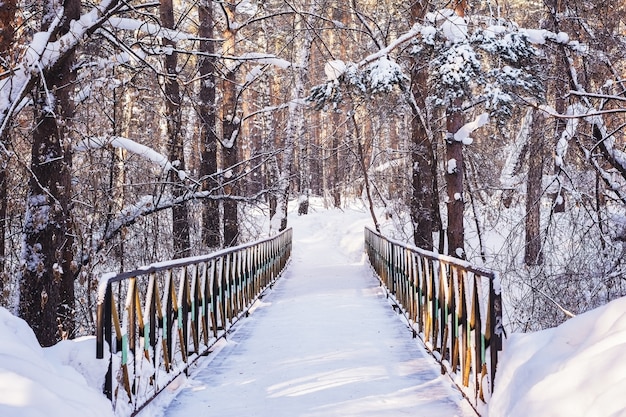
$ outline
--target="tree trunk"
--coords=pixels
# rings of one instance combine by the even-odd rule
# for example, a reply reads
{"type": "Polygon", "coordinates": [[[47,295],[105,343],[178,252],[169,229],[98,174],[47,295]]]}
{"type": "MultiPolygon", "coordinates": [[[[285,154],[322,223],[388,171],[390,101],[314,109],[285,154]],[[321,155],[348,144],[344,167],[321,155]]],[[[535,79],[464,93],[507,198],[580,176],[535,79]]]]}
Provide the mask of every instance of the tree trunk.
{"type": "MultiPolygon", "coordinates": [[[[211,56],[215,51],[213,39],[214,34],[213,27],[213,2],[209,0],[203,0],[198,7],[198,12],[200,23],[199,32],[200,40],[200,51],[208,55],[199,57],[200,61],[199,73],[201,77],[199,95],[198,115],[200,126],[201,160],[200,175],[203,180],[203,190],[215,192],[220,188],[216,177],[217,171],[217,147],[218,139],[216,127],[216,121],[215,100],[216,96],[215,71],[215,59],[211,56]]],[[[219,201],[212,199],[204,199],[202,211],[202,235],[203,243],[209,248],[216,248],[220,246],[221,235],[220,230],[220,224],[219,201]]]]}
{"type": "MultiPolygon", "coordinates": [[[[436,182],[436,163],[433,142],[428,130],[425,111],[426,107],[425,99],[427,95],[428,66],[418,59],[413,59],[411,71],[411,92],[417,108],[413,108],[411,126],[412,193],[410,200],[410,212],[413,225],[413,238],[416,246],[429,250],[434,249],[433,238],[433,233],[437,227],[438,211],[438,202],[436,182]]],[[[414,2],[411,10],[414,21],[419,21],[424,18],[427,11],[428,1],[414,2]]]]}
{"type": "MultiPolygon", "coordinates": [[[[177,161],[176,170],[170,170],[170,180],[173,187],[173,199],[179,198],[184,195],[186,191],[184,179],[179,173],[184,173],[185,166],[183,136],[181,131],[182,125],[182,117],[180,89],[177,77],[177,53],[173,51],[164,57],[164,62],[166,73],[164,82],[165,104],[168,141],[169,159],[173,162],[177,161]]],[[[174,258],[180,258],[190,256],[191,252],[190,244],[188,210],[186,203],[182,202],[172,206],[172,226],[174,258]]],[[[174,29],[174,16],[172,0],[162,0],[160,6],[160,12],[161,24],[167,28],[174,29]]],[[[175,47],[175,43],[168,39],[163,38],[164,46],[175,47]]]]}
{"type": "MultiPolygon", "coordinates": [[[[5,260],[6,252],[5,243],[6,235],[8,187],[8,169],[9,156],[4,151],[0,155],[0,305],[4,299],[5,276],[5,260]]],[[[0,57],[4,57],[0,62],[0,71],[3,72],[9,69],[11,61],[15,30],[14,25],[15,14],[17,9],[16,0],[5,0],[0,10],[0,57]],[[4,62],[5,58],[8,62],[4,62]]],[[[0,141],[4,148],[8,149],[9,137],[2,134],[0,141]]]]}
{"type": "Polygon", "coordinates": [[[331,143],[331,148],[329,157],[330,161],[330,185],[333,201],[333,205],[336,209],[341,207],[341,194],[339,168],[339,151],[342,137],[346,134],[343,128],[343,123],[341,115],[337,110],[332,113],[332,125],[333,127],[331,143]]]}
{"type": "MultiPolygon", "coordinates": [[[[285,144],[281,169],[277,186],[278,190],[276,215],[271,222],[280,232],[287,227],[287,209],[289,193],[289,179],[291,174],[296,143],[300,139],[300,150],[303,151],[304,146],[304,115],[299,101],[304,97],[304,89],[313,36],[310,30],[305,29],[301,43],[296,41],[297,66],[294,70],[294,82],[288,107],[288,114],[285,144]]],[[[299,213],[304,214],[308,211],[308,196],[304,194],[301,198],[299,213]]],[[[299,16],[295,27],[303,29],[303,16],[299,16]]],[[[310,14],[315,14],[315,4],[313,3],[310,8],[310,14]]],[[[308,164],[303,158],[300,163],[308,164]]],[[[308,180],[300,178],[305,181],[308,185],[308,180]]],[[[304,167],[300,166],[301,172],[304,167]]],[[[308,176],[309,172],[303,174],[308,176]]]]}
{"type": "Polygon", "coordinates": [[[460,104],[457,99],[448,110],[446,120],[447,131],[446,144],[446,168],[445,175],[447,190],[447,203],[448,225],[447,233],[448,241],[448,254],[465,260],[464,239],[464,196],[463,173],[464,169],[463,152],[463,143],[454,139],[454,135],[463,125],[463,115],[460,108],[460,104]]]}
{"type": "Polygon", "coordinates": [[[544,161],[544,143],[546,119],[542,112],[535,111],[533,115],[531,131],[529,141],[529,161],[526,194],[525,242],[525,264],[529,266],[541,265],[543,261],[541,234],[540,213],[541,205],[543,169],[544,161]]]}
{"type": "Polygon", "coordinates": [[[380,233],[380,226],[375,213],[373,199],[371,193],[371,189],[369,177],[368,172],[368,167],[365,160],[365,157],[361,140],[360,130],[357,124],[356,119],[353,111],[351,115],[351,119],[354,128],[355,138],[357,145],[357,149],[359,161],[363,174],[366,194],[368,201],[370,214],[376,231],[380,233]]]}
{"type": "MultiPolygon", "coordinates": [[[[554,108],[557,113],[564,114],[566,111],[566,97],[571,89],[576,90],[575,86],[570,84],[567,76],[569,64],[569,60],[562,48],[558,46],[557,51],[556,63],[562,65],[555,65],[551,66],[550,75],[551,83],[548,88],[555,100],[554,108]]],[[[547,0],[543,3],[549,8],[546,29],[558,33],[560,30],[557,18],[558,15],[566,11],[565,4],[562,0],[547,0]]],[[[559,186],[556,193],[552,196],[553,200],[552,209],[554,213],[561,213],[565,211],[566,205],[566,197],[562,183],[562,167],[554,164],[554,172],[559,186]]],[[[555,147],[566,127],[566,120],[559,118],[555,118],[554,125],[553,143],[555,147]]]]}
{"type": "MultiPolygon", "coordinates": [[[[464,119],[462,111],[462,99],[456,98],[452,102],[446,112],[446,168],[445,175],[447,190],[447,203],[448,225],[447,235],[448,239],[448,254],[462,259],[466,258],[464,247],[464,187],[463,182],[464,176],[463,143],[454,139],[454,135],[464,124],[464,119]]],[[[456,14],[461,17],[465,16],[466,0],[456,0],[454,9],[456,14]]]]}
{"type": "MultiPolygon", "coordinates": [[[[298,214],[308,214],[310,188],[311,184],[310,180],[311,172],[309,141],[309,133],[304,130],[304,111],[301,105],[289,106],[288,130],[287,135],[295,135],[299,143],[299,159],[298,163],[299,167],[300,190],[298,214]]],[[[304,88],[307,82],[307,74],[309,66],[310,56],[313,37],[312,31],[305,28],[304,16],[298,16],[295,28],[296,31],[304,31],[304,36],[298,49],[299,51],[298,68],[295,69],[294,86],[292,96],[292,101],[297,102],[305,96],[304,88]]],[[[311,11],[315,11],[312,6],[311,11]]]]}
{"type": "MultiPolygon", "coordinates": [[[[222,112],[222,168],[224,172],[223,177],[223,191],[226,196],[236,196],[238,192],[237,179],[239,170],[237,166],[238,162],[237,140],[240,132],[240,125],[241,121],[238,115],[236,68],[228,70],[222,83],[222,99],[223,103],[222,112]]],[[[223,202],[224,246],[235,246],[238,241],[239,231],[238,226],[238,202],[234,199],[226,198],[223,202]]],[[[226,55],[235,56],[236,30],[229,27],[223,32],[223,50],[226,55]]],[[[234,5],[230,4],[225,6],[230,20],[234,17],[235,11],[234,5]]]]}
{"type": "MultiPolygon", "coordinates": [[[[73,237],[71,219],[71,170],[72,164],[71,143],[68,137],[68,124],[72,117],[74,109],[71,95],[76,75],[72,68],[75,55],[71,54],[53,68],[44,72],[45,83],[39,83],[35,92],[34,106],[36,115],[36,123],[33,133],[31,168],[32,176],[29,182],[29,191],[26,206],[22,255],[23,267],[20,282],[19,314],[32,328],[40,344],[44,346],[51,346],[61,338],[72,337],[74,330],[74,275],[77,267],[73,262],[73,237]]],[[[81,4],[79,0],[66,0],[59,36],[68,32],[70,20],[79,18],[81,4]]],[[[47,30],[49,22],[43,21],[42,30],[47,30]]]]}

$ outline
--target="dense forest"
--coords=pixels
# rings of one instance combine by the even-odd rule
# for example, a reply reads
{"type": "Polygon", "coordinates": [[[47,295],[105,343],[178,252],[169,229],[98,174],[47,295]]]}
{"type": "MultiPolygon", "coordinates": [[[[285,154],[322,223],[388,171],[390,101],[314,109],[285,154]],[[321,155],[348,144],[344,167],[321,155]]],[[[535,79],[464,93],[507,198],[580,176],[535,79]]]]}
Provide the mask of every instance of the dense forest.
{"type": "Polygon", "coordinates": [[[370,209],[374,224],[401,240],[497,270],[505,287],[507,326],[518,332],[556,325],[568,317],[626,295],[626,153],[626,3],[591,0],[376,1],[280,0],[255,1],[163,0],[156,2],[129,0],[3,0],[0,11],[0,303],[29,322],[42,345],[92,332],[98,278],[103,271],[120,271],[157,261],[199,254],[252,240],[288,227],[287,202],[297,200],[299,214],[307,214],[309,198],[321,198],[326,206],[339,208],[360,199],[370,209]]]}

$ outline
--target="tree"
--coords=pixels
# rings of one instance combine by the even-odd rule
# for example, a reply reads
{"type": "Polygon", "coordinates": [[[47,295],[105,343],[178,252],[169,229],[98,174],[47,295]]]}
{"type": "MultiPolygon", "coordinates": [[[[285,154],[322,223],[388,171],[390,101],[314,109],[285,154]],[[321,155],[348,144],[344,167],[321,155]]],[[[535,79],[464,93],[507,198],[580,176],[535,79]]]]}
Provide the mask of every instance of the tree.
{"type": "MultiPolygon", "coordinates": [[[[170,180],[173,187],[173,198],[178,199],[187,192],[185,184],[185,161],[182,128],[182,112],[180,88],[177,77],[178,70],[177,65],[178,60],[175,48],[175,42],[167,38],[163,38],[164,47],[169,47],[173,50],[164,56],[165,75],[164,84],[165,106],[165,116],[167,128],[169,155],[170,160],[177,164],[175,170],[170,170],[170,180]]],[[[174,252],[174,257],[185,257],[191,254],[189,231],[188,209],[186,203],[182,201],[174,204],[172,208],[172,225],[174,252]]],[[[175,29],[173,4],[172,0],[162,0],[160,6],[160,16],[162,26],[169,29],[175,29]]]]}
{"type": "Polygon", "coordinates": [[[540,112],[532,112],[530,116],[531,120],[530,136],[528,142],[528,169],[526,193],[525,241],[524,262],[529,266],[541,265],[543,261],[542,236],[541,229],[541,199],[543,192],[543,179],[545,146],[544,139],[546,136],[546,117],[540,112]]]}
{"type": "MultiPolygon", "coordinates": [[[[200,55],[199,73],[200,79],[198,113],[200,142],[202,149],[201,156],[200,175],[203,180],[203,189],[209,191],[219,190],[216,179],[217,171],[217,151],[218,141],[216,121],[216,85],[215,50],[213,38],[214,37],[213,4],[212,0],[204,0],[198,3],[200,47],[201,57],[200,55]]],[[[206,199],[203,201],[202,224],[202,238],[205,245],[210,248],[219,247],[221,238],[219,204],[218,200],[206,199]]]]}
{"type": "MultiPolygon", "coordinates": [[[[308,209],[308,195],[310,168],[308,161],[308,150],[304,128],[305,119],[302,102],[305,97],[304,91],[307,80],[307,73],[313,39],[314,35],[309,27],[306,15],[315,15],[316,3],[310,3],[307,13],[301,13],[294,9],[288,14],[293,16],[294,35],[290,46],[293,53],[295,65],[291,65],[293,78],[288,91],[289,96],[288,103],[284,106],[287,110],[286,122],[281,159],[276,154],[270,159],[268,171],[275,181],[275,191],[271,194],[270,221],[270,227],[273,232],[285,230],[287,226],[287,211],[291,186],[296,147],[298,147],[300,170],[299,182],[301,195],[299,213],[306,214],[308,209]]],[[[278,136],[278,132],[273,131],[278,136]]]]}
{"type": "MultiPolygon", "coordinates": [[[[0,153],[0,300],[4,299],[5,273],[5,261],[6,251],[5,244],[7,225],[6,227],[8,196],[7,191],[9,178],[7,169],[8,169],[9,156],[7,152],[8,148],[8,135],[4,132],[0,137],[0,142],[2,146],[0,153]]],[[[13,51],[12,50],[15,32],[14,21],[17,8],[16,0],[5,1],[0,11],[0,58],[0,71],[4,72],[11,68],[13,51]]]]}
{"type": "MultiPolygon", "coordinates": [[[[411,108],[412,112],[411,127],[411,158],[413,166],[411,180],[410,214],[413,226],[413,241],[415,245],[429,250],[433,249],[433,232],[438,228],[440,221],[439,216],[437,184],[437,167],[432,132],[429,126],[426,100],[428,93],[428,67],[417,54],[411,61],[411,108]]],[[[418,1],[413,3],[411,10],[412,21],[422,21],[428,10],[429,1],[418,1]]]]}
{"type": "MultiPolygon", "coordinates": [[[[464,166],[463,141],[454,137],[464,125],[463,106],[464,93],[453,93],[446,109],[446,127],[445,148],[446,168],[445,175],[447,194],[447,215],[448,221],[447,228],[448,254],[464,259],[466,257],[465,252],[464,216],[465,209],[464,196],[464,166]]],[[[459,24],[464,21],[466,4],[465,0],[456,0],[453,8],[455,13],[461,20],[453,18],[452,25],[459,24]]],[[[462,44],[466,40],[462,37],[452,39],[452,43],[458,41],[462,44]]],[[[458,91],[463,91],[469,88],[465,85],[458,85],[458,91]]],[[[462,47],[458,52],[462,55],[462,47]]],[[[467,83],[467,79],[460,82],[467,83]]]]}
{"type": "MultiPolygon", "coordinates": [[[[72,154],[69,126],[73,113],[72,89],[76,74],[73,65],[74,53],[66,55],[44,73],[32,95],[36,114],[36,123],[33,133],[31,164],[31,174],[24,227],[23,254],[23,267],[20,279],[20,294],[19,313],[30,325],[42,346],[55,344],[59,337],[73,336],[74,296],[74,276],[77,267],[73,259],[73,235],[71,219],[71,205],[72,185],[71,178],[72,154]]],[[[80,0],[67,0],[59,26],[53,36],[57,38],[69,32],[71,20],[80,17],[80,0]]],[[[57,6],[54,2],[47,2],[44,6],[41,30],[46,31],[52,29],[51,11],[57,6]]]]}
{"type": "MultiPolygon", "coordinates": [[[[226,65],[222,83],[222,97],[223,101],[222,110],[222,148],[223,190],[226,197],[223,204],[224,246],[236,246],[239,237],[238,210],[238,202],[233,198],[238,192],[237,181],[239,173],[237,140],[240,134],[241,120],[239,112],[237,74],[238,65],[226,65]]],[[[236,40],[238,29],[235,21],[236,13],[236,4],[221,4],[225,20],[225,27],[223,31],[223,53],[234,57],[236,53],[236,40]]]]}

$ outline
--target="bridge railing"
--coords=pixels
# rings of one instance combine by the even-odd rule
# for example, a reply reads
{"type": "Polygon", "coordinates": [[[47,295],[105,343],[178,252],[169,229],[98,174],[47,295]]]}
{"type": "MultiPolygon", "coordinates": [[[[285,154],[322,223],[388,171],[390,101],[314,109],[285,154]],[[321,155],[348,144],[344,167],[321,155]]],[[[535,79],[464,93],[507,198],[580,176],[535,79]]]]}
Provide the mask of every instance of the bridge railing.
{"type": "Polygon", "coordinates": [[[500,292],[500,281],[494,272],[481,269],[459,259],[440,255],[388,239],[366,227],[365,232],[365,245],[370,263],[381,281],[409,321],[415,336],[419,335],[427,347],[442,366],[442,372],[448,372],[456,384],[475,407],[488,401],[493,389],[499,352],[502,348],[502,339],[504,331],[502,324],[502,304],[500,292]]]}
{"type": "Polygon", "coordinates": [[[180,259],[155,264],[129,272],[103,275],[100,282],[97,312],[97,358],[104,358],[106,354],[110,359],[103,392],[111,399],[117,415],[134,415],[202,355],[208,354],[209,350],[250,307],[263,291],[275,281],[284,269],[291,255],[292,231],[288,229],[282,233],[270,238],[203,256],[180,259]]]}

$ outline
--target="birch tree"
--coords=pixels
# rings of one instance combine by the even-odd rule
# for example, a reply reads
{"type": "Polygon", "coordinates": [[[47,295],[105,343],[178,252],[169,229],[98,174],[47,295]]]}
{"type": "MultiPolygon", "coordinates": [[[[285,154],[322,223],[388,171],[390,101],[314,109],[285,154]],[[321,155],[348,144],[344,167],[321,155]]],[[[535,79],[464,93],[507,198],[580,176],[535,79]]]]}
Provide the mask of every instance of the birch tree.
{"type": "MultiPolygon", "coordinates": [[[[302,36],[294,38],[292,47],[295,52],[295,65],[293,71],[293,83],[291,89],[290,98],[287,108],[287,126],[285,132],[284,148],[282,162],[278,171],[276,199],[276,211],[271,220],[272,230],[281,231],[287,228],[287,207],[289,199],[290,181],[294,164],[295,150],[298,145],[299,141],[304,141],[304,115],[302,107],[305,96],[304,90],[307,77],[307,73],[313,38],[313,33],[308,27],[305,14],[296,14],[294,26],[296,33],[302,33],[302,36]]],[[[309,6],[308,14],[315,14],[315,2],[309,6]]],[[[304,195],[300,201],[301,205],[308,205],[308,196],[304,195]]],[[[300,142],[300,148],[306,147],[304,143],[300,142]]],[[[273,164],[278,167],[278,160],[273,164]]],[[[303,155],[302,162],[306,164],[303,155]]],[[[308,175],[305,169],[304,176],[308,175]]],[[[303,181],[306,187],[307,181],[303,181]]]]}

